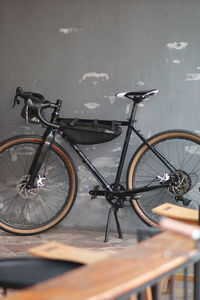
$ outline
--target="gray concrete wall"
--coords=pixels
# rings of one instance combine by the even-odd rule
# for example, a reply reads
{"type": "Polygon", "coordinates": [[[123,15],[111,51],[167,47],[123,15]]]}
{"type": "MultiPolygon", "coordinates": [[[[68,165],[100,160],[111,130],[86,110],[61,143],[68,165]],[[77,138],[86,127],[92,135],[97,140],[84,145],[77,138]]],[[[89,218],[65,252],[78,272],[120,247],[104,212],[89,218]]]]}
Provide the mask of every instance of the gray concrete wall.
{"type": "MultiPolygon", "coordinates": [[[[63,99],[63,116],[69,117],[73,116],[88,118],[121,119],[126,120],[130,109],[129,101],[119,100],[114,97],[116,92],[154,88],[158,88],[160,93],[138,109],[138,126],[146,136],[168,128],[185,128],[200,131],[199,117],[200,67],[200,41],[199,37],[200,19],[200,2],[196,0],[139,0],[34,0],[0,0],[0,135],[1,140],[7,136],[27,132],[35,133],[40,132],[39,126],[25,126],[23,120],[18,116],[21,108],[11,109],[15,88],[21,85],[24,89],[42,93],[50,100],[58,98],[63,99]]],[[[87,192],[96,183],[82,165],[78,162],[79,186],[79,192],[76,203],[70,214],[62,223],[67,226],[79,226],[87,228],[104,228],[108,206],[104,200],[91,200],[87,192]]],[[[83,147],[90,158],[111,182],[113,181],[122,143],[122,136],[119,139],[107,144],[89,147],[83,147]]],[[[133,230],[142,224],[130,208],[123,210],[120,214],[123,230],[133,230]]],[[[135,140],[129,151],[129,158],[134,151],[139,142],[135,140]]]]}

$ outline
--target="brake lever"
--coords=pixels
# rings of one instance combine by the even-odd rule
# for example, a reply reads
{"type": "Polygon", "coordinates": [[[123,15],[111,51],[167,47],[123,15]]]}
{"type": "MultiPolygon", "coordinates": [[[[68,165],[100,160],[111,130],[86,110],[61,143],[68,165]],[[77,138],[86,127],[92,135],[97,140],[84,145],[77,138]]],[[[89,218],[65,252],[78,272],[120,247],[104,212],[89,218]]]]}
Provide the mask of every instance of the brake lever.
{"type": "Polygon", "coordinates": [[[21,93],[22,89],[21,87],[17,87],[16,92],[14,99],[14,102],[12,108],[14,108],[16,104],[20,104],[20,99],[19,101],[18,96],[20,96],[20,91],[21,93]]]}
{"type": "Polygon", "coordinates": [[[19,101],[17,94],[14,98],[14,102],[12,108],[14,108],[16,104],[20,104],[20,99],[19,101]]]}

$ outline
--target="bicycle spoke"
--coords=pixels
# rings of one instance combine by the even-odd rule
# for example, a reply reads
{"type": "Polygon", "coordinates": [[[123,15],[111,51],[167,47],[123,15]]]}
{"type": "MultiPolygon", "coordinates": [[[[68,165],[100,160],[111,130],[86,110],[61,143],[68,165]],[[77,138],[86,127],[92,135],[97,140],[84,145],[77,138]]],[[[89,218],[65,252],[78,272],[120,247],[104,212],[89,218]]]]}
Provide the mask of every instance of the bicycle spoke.
{"type": "Polygon", "coordinates": [[[6,149],[1,151],[0,160],[0,193],[0,218],[3,229],[4,223],[10,228],[10,231],[26,234],[26,231],[31,233],[42,231],[42,228],[48,228],[59,222],[63,215],[63,209],[67,213],[73,203],[76,188],[71,188],[73,182],[72,177],[73,167],[70,163],[70,158],[66,156],[64,152],[58,146],[54,147],[59,150],[54,152],[54,149],[50,148],[43,164],[36,178],[33,188],[27,188],[27,184],[29,179],[29,171],[37,151],[40,144],[37,140],[28,138],[27,142],[22,136],[22,142],[18,143],[18,139],[12,146],[10,140],[6,149]]]}
{"type": "Polygon", "coordinates": [[[133,186],[128,187],[133,189],[139,187],[152,186],[159,183],[158,175],[162,178],[161,184],[168,180],[169,187],[165,188],[161,187],[163,189],[139,193],[140,198],[136,202],[135,208],[141,217],[146,216],[145,222],[147,219],[150,225],[151,223],[157,224],[159,217],[151,212],[152,208],[164,203],[173,203],[177,205],[184,206],[187,200],[189,207],[197,209],[200,204],[200,155],[200,138],[194,137],[192,133],[181,131],[170,131],[172,132],[161,133],[159,138],[157,137],[154,147],[165,157],[176,170],[176,178],[168,169],[148,148],[144,147],[144,151],[140,151],[140,156],[134,164],[132,182],[133,186]],[[172,185],[172,178],[175,180],[179,179],[176,185],[172,185]],[[176,198],[181,200],[176,202],[176,198]]]}

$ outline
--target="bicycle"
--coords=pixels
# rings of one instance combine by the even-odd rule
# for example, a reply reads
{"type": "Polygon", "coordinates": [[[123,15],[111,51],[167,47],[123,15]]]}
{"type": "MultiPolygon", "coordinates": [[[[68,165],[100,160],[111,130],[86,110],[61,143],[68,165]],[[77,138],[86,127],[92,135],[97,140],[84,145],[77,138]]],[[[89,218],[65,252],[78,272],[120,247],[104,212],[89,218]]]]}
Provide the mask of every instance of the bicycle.
{"type": "Polygon", "coordinates": [[[118,93],[118,98],[127,98],[132,101],[132,109],[128,121],[92,120],[69,118],[60,118],[59,114],[63,100],[58,100],[54,103],[45,99],[43,95],[24,91],[18,87],[14,99],[14,106],[22,100],[24,104],[21,115],[28,121],[33,123],[42,124],[45,128],[43,136],[22,135],[9,138],[0,144],[0,228],[9,232],[21,235],[37,234],[50,228],[59,223],[70,211],[76,198],[78,183],[76,168],[72,159],[67,151],[59,144],[55,142],[55,136],[59,134],[75,153],[100,184],[88,192],[93,199],[103,195],[111,206],[108,213],[105,235],[105,241],[108,241],[111,215],[114,214],[119,238],[123,238],[117,214],[119,209],[124,207],[126,202],[130,203],[137,214],[146,224],[158,227],[158,216],[151,212],[152,208],[165,202],[174,203],[181,206],[188,206],[197,208],[199,203],[200,135],[184,130],[172,130],[161,132],[147,139],[134,127],[137,105],[159,91],[155,89],[136,92],[118,93]],[[120,135],[122,126],[126,127],[126,131],[119,163],[114,183],[109,184],[79,147],[78,144],[94,144],[110,141],[120,135]],[[125,187],[120,181],[132,132],[138,136],[142,142],[130,160],[127,172],[127,182],[125,187]],[[52,109],[52,115],[48,120],[45,114],[48,109],[52,109]]]}

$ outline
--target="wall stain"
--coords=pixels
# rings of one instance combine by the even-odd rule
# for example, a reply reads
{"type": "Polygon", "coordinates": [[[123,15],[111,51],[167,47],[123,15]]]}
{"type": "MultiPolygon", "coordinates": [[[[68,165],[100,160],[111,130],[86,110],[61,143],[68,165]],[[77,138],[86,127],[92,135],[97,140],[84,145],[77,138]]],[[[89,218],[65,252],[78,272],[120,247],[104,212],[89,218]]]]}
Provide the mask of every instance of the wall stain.
{"type": "Polygon", "coordinates": [[[101,105],[97,103],[89,102],[91,103],[85,103],[84,106],[85,106],[89,109],[95,109],[101,105]]]}
{"type": "Polygon", "coordinates": [[[83,29],[73,28],[61,28],[60,27],[59,32],[64,34],[67,35],[79,32],[79,31],[83,31],[83,29]]]}
{"type": "Polygon", "coordinates": [[[181,50],[189,45],[188,44],[187,42],[174,42],[172,43],[168,43],[167,46],[168,48],[177,50],[181,50]]]}
{"type": "Polygon", "coordinates": [[[187,78],[184,80],[189,81],[199,81],[200,79],[200,73],[189,73],[188,75],[187,73],[187,78]]]}
{"type": "Polygon", "coordinates": [[[89,78],[93,78],[102,79],[104,82],[105,78],[107,80],[109,80],[110,76],[108,75],[110,74],[104,73],[91,72],[83,74],[81,79],[78,81],[81,82],[89,78]]]}

